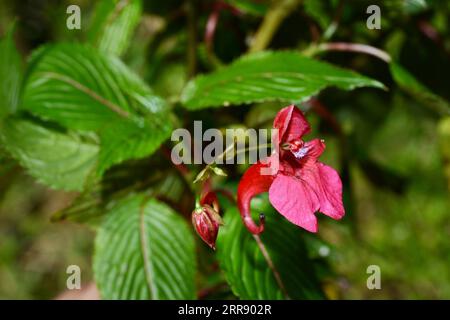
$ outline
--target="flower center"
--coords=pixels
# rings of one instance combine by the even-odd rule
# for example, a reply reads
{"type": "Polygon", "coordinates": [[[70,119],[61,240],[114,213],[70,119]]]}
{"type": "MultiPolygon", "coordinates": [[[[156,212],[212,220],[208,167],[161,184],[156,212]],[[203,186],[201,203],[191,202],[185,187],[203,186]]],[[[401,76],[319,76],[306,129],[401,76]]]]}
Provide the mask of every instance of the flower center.
{"type": "Polygon", "coordinates": [[[292,153],[297,159],[300,159],[307,155],[308,151],[309,151],[309,147],[304,146],[304,142],[301,140],[297,140],[289,144],[289,149],[292,153]]]}
{"type": "Polygon", "coordinates": [[[301,148],[297,151],[292,151],[293,155],[298,159],[300,159],[307,155],[307,152],[308,154],[309,148],[307,147],[303,147],[301,148]]]}

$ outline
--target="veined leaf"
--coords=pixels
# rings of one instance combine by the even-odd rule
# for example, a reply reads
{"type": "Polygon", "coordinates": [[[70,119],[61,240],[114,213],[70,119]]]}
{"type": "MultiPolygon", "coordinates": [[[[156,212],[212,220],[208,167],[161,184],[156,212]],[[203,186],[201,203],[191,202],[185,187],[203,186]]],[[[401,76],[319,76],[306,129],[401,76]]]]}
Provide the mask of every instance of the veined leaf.
{"type": "Polygon", "coordinates": [[[170,134],[171,124],[167,119],[167,106],[163,100],[155,96],[150,89],[117,58],[100,54],[93,48],[76,44],[61,44],[44,49],[35,56],[29,76],[26,81],[23,100],[23,108],[44,119],[50,119],[70,129],[93,131],[100,135],[101,141],[100,161],[98,168],[100,173],[115,164],[127,159],[139,158],[153,153],[170,134]]]}
{"type": "Polygon", "coordinates": [[[23,101],[23,108],[45,119],[50,119],[59,123],[68,128],[84,130],[98,130],[113,121],[124,119],[133,119],[142,114],[147,115],[159,111],[161,106],[156,104],[152,101],[154,97],[150,89],[117,58],[101,54],[91,47],[78,44],[59,44],[42,49],[35,57],[31,65],[29,75],[26,80],[23,101]]]}
{"type": "Polygon", "coordinates": [[[94,273],[102,298],[107,299],[195,299],[194,277],[195,273],[195,257],[193,236],[184,220],[165,205],[142,195],[134,195],[118,203],[110,210],[98,232],[95,245],[94,268],[94,273]]]}
{"type": "Polygon", "coordinates": [[[126,164],[122,168],[118,167],[104,175],[101,181],[88,181],[86,188],[78,197],[74,199],[70,205],[63,209],[54,213],[50,219],[54,222],[65,220],[82,223],[87,223],[93,227],[97,227],[105,214],[110,204],[119,201],[130,194],[145,190],[156,198],[163,199],[165,203],[169,203],[180,212],[183,212],[186,207],[190,209],[192,205],[190,193],[186,193],[186,187],[181,177],[177,173],[157,168],[153,164],[149,164],[148,160],[140,160],[146,167],[139,167],[126,164]],[[148,166],[153,167],[154,172],[150,176],[148,173],[148,166]],[[132,175],[126,173],[133,169],[133,175],[140,177],[137,181],[132,175]],[[120,174],[121,170],[126,170],[125,175],[120,174]]]}
{"type": "Polygon", "coordinates": [[[410,73],[400,65],[392,62],[390,65],[390,70],[393,78],[402,90],[403,90],[430,108],[441,114],[450,115],[450,107],[447,101],[433,93],[421,83],[410,73]]]}
{"type": "Polygon", "coordinates": [[[29,173],[39,181],[53,188],[68,190],[82,190],[86,179],[90,172],[94,170],[96,164],[98,152],[98,147],[96,143],[83,138],[79,135],[72,132],[63,132],[56,129],[48,128],[39,123],[29,120],[16,117],[10,117],[3,122],[0,129],[0,136],[2,143],[12,156],[18,160],[21,165],[27,169],[29,173]]]}
{"type": "Polygon", "coordinates": [[[163,123],[162,117],[155,116],[155,118],[141,123],[141,125],[137,125],[132,122],[126,121],[117,121],[114,125],[110,125],[101,132],[101,145],[98,171],[101,173],[113,165],[131,158],[141,158],[153,153],[168,136],[169,126],[163,123]]]}
{"type": "Polygon", "coordinates": [[[123,54],[128,47],[131,39],[132,34],[140,19],[142,11],[142,0],[102,0],[97,4],[91,28],[88,34],[89,41],[101,50],[107,53],[111,53],[119,56],[123,54]]]}
{"type": "Polygon", "coordinates": [[[297,103],[305,100],[328,86],[336,86],[342,89],[350,90],[359,87],[366,86],[380,88],[385,87],[380,82],[360,75],[355,72],[336,67],[330,64],[312,59],[301,55],[298,52],[261,52],[242,57],[230,65],[211,74],[198,76],[187,85],[182,95],[182,101],[188,109],[198,109],[210,107],[226,106],[232,104],[238,104],[268,101],[281,101],[297,103]]]}
{"type": "Polygon", "coordinates": [[[0,105],[0,118],[14,111],[17,107],[22,75],[21,58],[15,46],[13,35],[15,29],[13,25],[4,38],[0,40],[0,77],[1,81],[0,88],[0,100],[2,105],[0,105]]]}
{"type": "Polygon", "coordinates": [[[217,242],[217,251],[219,262],[234,293],[242,299],[322,299],[323,295],[314,273],[312,262],[308,259],[306,247],[301,235],[302,230],[286,221],[278,214],[272,213],[267,216],[266,229],[260,237],[281,279],[281,285],[276,279],[275,273],[269,266],[254,238],[243,225],[239,212],[236,208],[229,208],[224,217],[225,224],[220,230],[217,242]]]}

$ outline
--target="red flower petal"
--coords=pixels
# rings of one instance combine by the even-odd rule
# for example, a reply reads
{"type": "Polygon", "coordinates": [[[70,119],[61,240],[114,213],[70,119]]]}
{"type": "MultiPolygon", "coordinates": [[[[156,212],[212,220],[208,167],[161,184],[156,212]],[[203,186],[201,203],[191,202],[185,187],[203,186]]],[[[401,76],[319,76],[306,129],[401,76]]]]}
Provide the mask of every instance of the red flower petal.
{"type": "Polygon", "coordinates": [[[237,193],[237,203],[244,223],[249,231],[255,234],[261,233],[265,228],[262,222],[258,227],[251,218],[250,207],[251,199],[258,194],[268,191],[274,178],[272,175],[261,175],[261,168],[269,168],[269,165],[258,162],[250,167],[244,174],[239,183],[237,193]]]}
{"type": "Polygon", "coordinates": [[[315,160],[320,157],[323,152],[325,149],[325,143],[320,139],[314,139],[304,144],[304,148],[307,148],[307,157],[315,160]]]}
{"type": "Polygon", "coordinates": [[[203,193],[199,201],[200,206],[209,205],[215,209],[217,211],[219,211],[218,205],[218,201],[217,196],[214,192],[208,191],[207,191],[203,193]]]}
{"type": "Polygon", "coordinates": [[[320,204],[319,211],[332,218],[337,220],[342,218],[345,214],[344,207],[342,201],[342,182],[337,172],[332,168],[322,163],[318,162],[316,164],[308,166],[301,170],[301,179],[305,181],[309,184],[316,194],[320,204]]]}
{"type": "Polygon", "coordinates": [[[202,239],[206,243],[213,249],[215,250],[215,244],[217,237],[220,223],[214,219],[218,213],[213,211],[215,210],[206,204],[204,207],[194,210],[192,214],[192,222],[195,229],[198,234],[202,239]]]}
{"type": "Polygon", "coordinates": [[[300,139],[304,135],[310,132],[311,129],[306,119],[301,110],[299,110],[295,105],[291,105],[284,108],[279,111],[275,119],[274,118],[273,128],[279,129],[279,143],[283,142],[289,142],[300,139]]]}
{"type": "Polygon", "coordinates": [[[292,153],[297,159],[302,161],[302,163],[303,163],[307,162],[312,164],[316,162],[317,160],[321,155],[325,149],[325,144],[323,140],[317,139],[315,139],[305,143],[302,147],[295,151],[292,151],[292,153]]]}
{"type": "Polygon", "coordinates": [[[291,222],[311,232],[317,232],[317,219],[314,214],[319,208],[319,201],[315,193],[307,183],[295,177],[279,174],[275,179],[272,184],[269,191],[269,198],[271,203],[275,208],[279,212],[291,222]]]}

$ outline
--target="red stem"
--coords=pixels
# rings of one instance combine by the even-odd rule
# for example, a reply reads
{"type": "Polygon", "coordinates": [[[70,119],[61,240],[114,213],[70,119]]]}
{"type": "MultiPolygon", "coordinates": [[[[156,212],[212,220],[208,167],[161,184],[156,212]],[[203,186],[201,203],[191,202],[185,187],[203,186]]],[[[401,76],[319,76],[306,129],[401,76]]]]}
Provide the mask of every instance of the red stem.
{"type": "Polygon", "coordinates": [[[368,45],[355,43],[335,42],[328,43],[324,43],[320,44],[317,48],[318,51],[337,51],[358,52],[368,54],[376,57],[388,63],[392,60],[389,54],[377,48],[368,45]]]}

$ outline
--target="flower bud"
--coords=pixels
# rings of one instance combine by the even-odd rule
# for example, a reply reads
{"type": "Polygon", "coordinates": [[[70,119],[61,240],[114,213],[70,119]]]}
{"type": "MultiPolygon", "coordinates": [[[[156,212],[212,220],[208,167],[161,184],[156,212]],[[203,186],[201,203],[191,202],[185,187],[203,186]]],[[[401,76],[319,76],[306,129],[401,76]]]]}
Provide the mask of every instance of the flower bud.
{"type": "Polygon", "coordinates": [[[223,224],[220,216],[217,211],[208,205],[204,205],[198,208],[193,211],[192,216],[192,223],[198,234],[202,239],[206,243],[215,251],[215,244],[218,234],[219,226],[223,224]]]}

